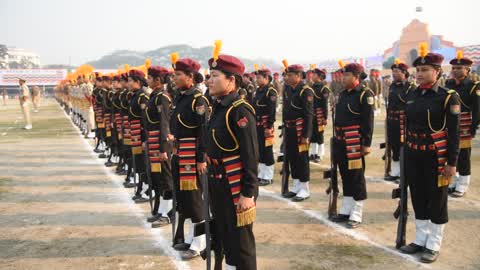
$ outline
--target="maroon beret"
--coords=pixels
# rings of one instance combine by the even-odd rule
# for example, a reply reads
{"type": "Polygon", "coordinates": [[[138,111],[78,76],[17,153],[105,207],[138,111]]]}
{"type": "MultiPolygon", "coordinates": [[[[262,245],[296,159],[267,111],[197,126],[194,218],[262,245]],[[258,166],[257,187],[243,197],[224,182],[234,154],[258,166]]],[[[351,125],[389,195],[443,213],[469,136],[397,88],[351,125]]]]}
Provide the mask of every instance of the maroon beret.
{"type": "Polygon", "coordinates": [[[318,75],[322,74],[326,76],[327,72],[325,69],[314,68],[312,72],[318,74],[318,75]]]}
{"type": "Polygon", "coordinates": [[[287,74],[289,72],[303,72],[304,70],[303,66],[298,64],[294,64],[289,66],[288,66],[286,70],[287,74]]]}
{"type": "Polygon", "coordinates": [[[450,62],[451,65],[457,65],[470,66],[474,63],[473,62],[471,59],[467,58],[460,58],[462,59],[454,58],[456,59],[452,59],[450,62]]]}
{"type": "Polygon", "coordinates": [[[440,66],[441,66],[442,62],[443,62],[444,58],[441,54],[433,53],[429,53],[424,57],[422,57],[420,56],[414,60],[413,65],[415,67],[423,65],[440,66]]]}
{"type": "Polygon", "coordinates": [[[128,81],[128,74],[126,73],[122,73],[121,76],[121,80],[126,81],[128,81]]]}
{"type": "Polygon", "coordinates": [[[111,77],[107,75],[103,75],[102,77],[102,81],[111,81],[111,77]]]}
{"type": "Polygon", "coordinates": [[[193,73],[198,72],[198,71],[200,68],[200,64],[196,61],[192,59],[188,58],[181,58],[183,59],[179,59],[176,63],[172,65],[175,71],[181,71],[193,73]]]}
{"type": "Polygon", "coordinates": [[[154,77],[163,77],[163,76],[168,74],[169,72],[169,70],[163,67],[159,66],[152,66],[148,68],[148,75],[154,77]]]}
{"type": "Polygon", "coordinates": [[[271,70],[266,68],[262,68],[264,69],[260,69],[255,72],[257,75],[260,74],[264,76],[270,76],[271,74],[271,70]]]}
{"type": "Polygon", "coordinates": [[[363,72],[364,72],[364,68],[361,64],[355,63],[350,63],[344,66],[346,67],[343,68],[343,72],[349,72],[355,74],[359,74],[363,72]]]}
{"type": "Polygon", "coordinates": [[[121,79],[121,75],[115,75],[114,77],[113,75],[112,81],[120,81],[121,79]]]}
{"type": "Polygon", "coordinates": [[[129,71],[129,77],[137,79],[140,78],[145,78],[145,74],[141,71],[139,70],[133,69],[129,71]]]}
{"type": "MultiPolygon", "coordinates": [[[[209,59],[208,63],[211,70],[218,70],[228,72],[239,76],[243,76],[244,75],[245,67],[244,63],[239,59],[233,56],[229,55],[221,54],[215,62],[213,58],[209,59]]],[[[247,76],[249,75],[248,73],[247,76]]]]}
{"type": "Polygon", "coordinates": [[[407,72],[409,67],[407,64],[403,63],[398,63],[400,64],[393,64],[391,67],[392,71],[394,69],[398,69],[404,72],[407,72]]]}

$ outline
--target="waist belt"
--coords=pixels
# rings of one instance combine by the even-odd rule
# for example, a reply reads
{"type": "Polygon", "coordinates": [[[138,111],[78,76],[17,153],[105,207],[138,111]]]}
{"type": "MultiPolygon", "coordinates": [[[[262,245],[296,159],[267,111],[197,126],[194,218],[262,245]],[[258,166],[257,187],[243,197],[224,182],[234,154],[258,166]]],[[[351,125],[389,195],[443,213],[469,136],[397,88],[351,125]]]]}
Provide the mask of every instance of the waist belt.
{"type": "Polygon", "coordinates": [[[121,117],[120,113],[115,113],[114,116],[114,120],[115,128],[117,132],[117,136],[120,141],[123,137],[122,130],[122,115],[121,117]]]}
{"type": "MultiPolygon", "coordinates": [[[[257,126],[261,126],[265,129],[269,128],[268,127],[267,125],[269,116],[267,115],[262,115],[264,116],[260,116],[260,120],[258,121],[257,122],[257,126]]],[[[274,142],[274,135],[270,136],[265,136],[265,147],[268,147],[273,146],[274,142]]]]}
{"type": "Polygon", "coordinates": [[[470,112],[461,112],[460,117],[460,148],[462,149],[471,148],[471,143],[472,137],[473,137],[471,133],[472,119],[472,113],[470,112]]]}
{"type": "MultiPolygon", "coordinates": [[[[243,176],[243,167],[242,162],[239,155],[228,157],[221,159],[214,159],[208,158],[209,162],[215,166],[223,166],[232,196],[234,205],[237,207],[240,196],[241,189],[242,187],[241,180],[243,176]]],[[[235,206],[236,211],[237,223],[237,227],[240,227],[251,224],[255,221],[256,217],[256,206],[241,212],[235,206]]],[[[222,175],[220,174],[215,175],[215,179],[221,179],[222,175]]]]}
{"type": "Polygon", "coordinates": [[[106,137],[111,137],[111,114],[109,113],[105,113],[104,116],[104,120],[106,132],[106,137]]]}
{"type": "Polygon", "coordinates": [[[142,148],[141,133],[141,127],[140,120],[131,120],[130,123],[130,133],[132,150],[132,154],[137,155],[142,153],[143,152],[142,148]]]}
{"type": "Polygon", "coordinates": [[[323,132],[325,128],[326,122],[326,121],[324,113],[323,108],[317,108],[315,109],[316,115],[316,119],[318,128],[318,132],[323,132]]]}
{"type": "Polygon", "coordinates": [[[128,116],[122,116],[123,126],[123,130],[124,144],[127,145],[131,145],[131,139],[130,128],[130,124],[128,118],[128,116]]]}
{"type": "Polygon", "coordinates": [[[360,125],[352,125],[350,126],[346,126],[342,127],[336,126],[335,129],[337,139],[345,141],[346,147],[346,155],[348,162],[348,169],[350,170],[359,169],[363,168],[362,157],[360,150],[361,149],[360,142],[361,144],[360,125]]]}
{"type": "Polygon", "coordinates": [[[161,171],[161,163],[159,155],[160,155],[160,151],[159,136],[160,132],[157,130],[155,131],[148,131],[148,142],[147,140],[149,153],[148,152],[150,163],[150,168],[151,172],[160,173],[161,171]]]}
{"type": "Polygon", "coordinates": [[[193,137],[189,138],[182,138],[177,140],[177,144],[178,146],[177,150],[177,154],[179,158],[179,166],[180,186],[180,190],[184,191],[193,190],[197,190],[197,182],[196,159],[196,154],[197,138],[193,137]]]}

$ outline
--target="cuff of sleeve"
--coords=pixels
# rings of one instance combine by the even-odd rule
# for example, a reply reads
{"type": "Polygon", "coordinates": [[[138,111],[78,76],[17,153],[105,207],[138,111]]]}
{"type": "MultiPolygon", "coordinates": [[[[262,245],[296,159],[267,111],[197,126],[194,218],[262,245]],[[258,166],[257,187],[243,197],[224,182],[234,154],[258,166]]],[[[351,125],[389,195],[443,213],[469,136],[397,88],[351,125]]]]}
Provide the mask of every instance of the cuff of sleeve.
{"type": "Polygon", "coordinates": [[[450,159],[449,159],[447,163],[449,166],[456,167],[457,163],[457,159],[452,159],[454,160],[450,159]]]}
{"type": "Polygon", "coordinates": [[[200,153],[197,153],[196,157],[196,161],[199,163],[201,163],[206,162],[205,155],[206,154],[202,152],[198,152],[200,153]]]}
{"type": "Polygon", "coordinates": [[[252,198],[254,196],[254,192],[253,189],[247,188],[244,187],[244,189],[243,187],[241,193],[243,197],[252,198]]]}

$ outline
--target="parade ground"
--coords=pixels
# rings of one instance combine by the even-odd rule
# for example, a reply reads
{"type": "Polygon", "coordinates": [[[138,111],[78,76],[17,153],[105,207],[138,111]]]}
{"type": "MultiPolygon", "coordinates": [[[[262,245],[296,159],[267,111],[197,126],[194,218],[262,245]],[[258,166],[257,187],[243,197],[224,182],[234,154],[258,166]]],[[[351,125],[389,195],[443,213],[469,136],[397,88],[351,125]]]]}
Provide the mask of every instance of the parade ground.
{"type": "MultiPolygon", "coordinates": [[[[114,167],[108,169],[93,151],[94,141],[83,137],[54,99],[44,99],[38,113],[33,113],[33,130],[25,130],[21,111],[17,101],[9,100],[6,106],[0,106],[0,215],[0,269],[26,270],[61,269],[205,269],[204,261],[200,258],[187,262],[181,261],[179,254],[171,248],[171,226],[152,229],[145,219],[150,215],[148,203],[136,204],[130,199],[133,195],[132,189],[125,189],[122,184],[124,177],[114,174],[114,167]]],[[[364,220],[362,226],[352,230],[327,220],[328,197],[325,193],[328,182],[321,177],[330,164],[328,139],[331,135],[330,119],[326,134],[326,157],[319,163],[311,163],[311,197],[306,202],[294,203],[280,196],[280,163],[276,163],[274,185],[261,188],[257,206],[258,210],[254,230],[256,239],[258,269],[480,269],[480,179],[480,141],[477,136],[472,145],[472,183],[465,198],[456,199],[450,198],[448,203],[450,220],[446,227],[441,254],[438,261],[430,265],[419,263],[418,257],[401,254],[395,248],[397,222],[392,215],[398,201],[391,198],[391,192],[398,184],[384,181],[383,152],[379,147],[384,137],[384,116],[383,112],[376,117],[372,152],[366,159],[366,171],[368,196],[364,208],[364,220]]],[[[414,239],[414,217],[411,205],[407,229],[407,244],[414,239]]],[[[278,153],[279,140],[276,135],[276,145],[278,153]]]]}

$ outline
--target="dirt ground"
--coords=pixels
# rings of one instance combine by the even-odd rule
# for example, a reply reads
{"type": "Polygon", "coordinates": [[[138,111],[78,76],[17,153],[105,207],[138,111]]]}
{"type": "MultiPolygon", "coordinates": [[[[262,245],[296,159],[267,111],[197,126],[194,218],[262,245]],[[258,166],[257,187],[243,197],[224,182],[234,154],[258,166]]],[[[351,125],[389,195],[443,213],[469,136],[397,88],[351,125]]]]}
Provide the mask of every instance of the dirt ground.
{"type": "MultiPolygon", "coordinates": [[[[82,138],[56,103],[52,100],[44,100],[39,113],[33,114],[33,129],[28,131],[21,129],[23,122],[18,104],[11,100],[7,106],[0,106],[0,211],[0,269],[204,269],[204,263],[200,258],[190,262],[182,262],[176,252],[170,248],[171,228],[151,229],[145,221],[149,214],[148,204],[136,205],[131,201],[132,191],[122,188],[123,176],[113,175],[113,169],[103,166],[104,159],[99,159],[92,151],[92,142],[82,138]]],[[[276,178],[274,184],[262,189],[258,204],[258,219],[254,226],[257,246],[258,269],[479,269],[480,237],[477,231],[480,225],[480,181],[478,177],[480,170],[480,140],[475,141],[472,161],[473,169],[472,187],[466,197],[449,201],[450,221],[446,227],[444,241],[439,260],[430,266],[418,263],[418,258],[400,254],[394,249],[396,222],[391,215],[397,203],[389,197],[395,185],[382,181],[383,171],[382,152],[377,146],[383,139],[383,117],[379,116],[375,126],[374,151],[367,159],[368,191],[369,198],[366,202],[363,226],[352,231],[326,221],[327,197],[324,191],[328,183],[320,177],[329,164],[328,157],[319,164],[311,164],[312,178],[311,184],[312,196],[307,202],[293,203],[280,197],[280,164],[276,164],[276,178]]],[[[413,211],[409,218],[407,238],[410,242],[414,238],[413,211]]]]}

